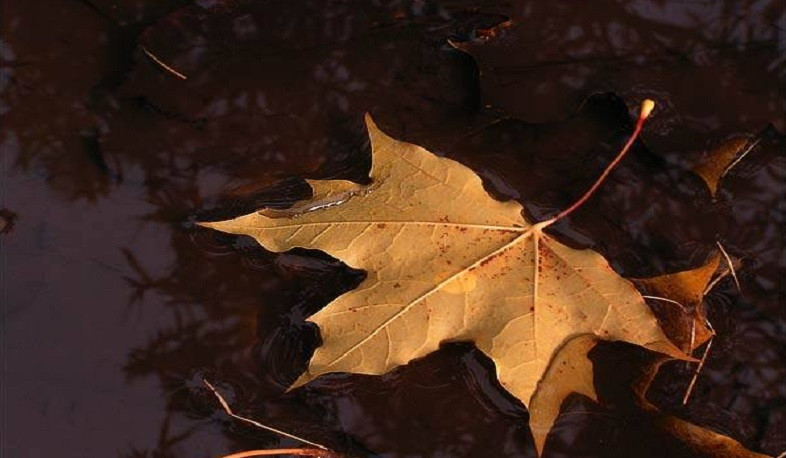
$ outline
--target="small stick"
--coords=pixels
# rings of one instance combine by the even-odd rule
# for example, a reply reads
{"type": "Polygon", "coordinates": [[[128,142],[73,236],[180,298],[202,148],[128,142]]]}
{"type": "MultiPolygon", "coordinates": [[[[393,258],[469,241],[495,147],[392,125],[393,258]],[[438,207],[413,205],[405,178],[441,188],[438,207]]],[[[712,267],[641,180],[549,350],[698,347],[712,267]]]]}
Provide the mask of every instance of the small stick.
{"type": "Polygon", "coordinates": [[[655,102],[649,99],[645,99],[642,103],[639,115],[633,132],[626,143],[612,162],[608,164],[600,176],[585,194],[569,207],[550,220],[540,223],[541,229],[567,216],[577,209],[590,198],[605,180],[611,172],[627,153],[639,135],[647,118],[648,118],[655,106],[655,102]]]}
{"type": "Polygon", "coordinates": [[[731,164],[726,167],[722,174],[722,176],[729,172],[736,165],[759,143],[761,139],[757,138],[755,141],[751,142],[744,152],[739,155],[731,164]]]}
{"type": "Polygon", "coordinates": [[[228,404],[218,391],[207,379],[203,379],[203,383],[210,389],[217,398],[226,413],[234,418],[253,425],[268,431],[308,444],[324,451],[328,451],[328,448],[323,445],[316,443],[294,435],[247,418],[238,415],[233,412],[228,404]]]}
{"type": "Polygon", "coordinates": [[[706,347],[702,357],[687,389],[682,401],[682,405],[686,405],[701,371],[707,358],[709,352],[714,338],[714,336],[709,339],[706,347]]]}
{"type": "Polygon", "coordinates": [[[730,257],[720,242],[716,240],[716,243],[725,259],[727,263],[730,272],[734,280],[737,290],[741,292],[740,284],[733,265],[732,261],[730,257]]]}
{"type": "Polygon", "coordinates": [[[716,284],[724,278],[730,273],[729,269],[727,268],[713,279],[707,286],[701,295],[705,296],[714,288],[716,284]]]}
{"type": "Polygon", "coordinates": [[[642,295],[643,298],[648,299],[657,300],[677,305],[678,306],[684,311],[687,312],[687,309],[680,303],[676,301],[667,298],[656,296],[646,295],[642,295]]]}
{"type": "Polygon", "coordinates": [[[145,54],[164,69],[179,78],[187,81],[187,77],[162,61],[147,49],[146,47],[142,46],[141,49],[145,54]]]}
{"type": "Polygon", "coordinates": [[[267,450],[251,450],[223,456],[219,458],[244,458],[260,456],[283,455],[283,454],[305,456],[317,458],[318,457],[335,457],[339,456],[332,453],[332,452],[320,449],[271,449],[267,450]]]}

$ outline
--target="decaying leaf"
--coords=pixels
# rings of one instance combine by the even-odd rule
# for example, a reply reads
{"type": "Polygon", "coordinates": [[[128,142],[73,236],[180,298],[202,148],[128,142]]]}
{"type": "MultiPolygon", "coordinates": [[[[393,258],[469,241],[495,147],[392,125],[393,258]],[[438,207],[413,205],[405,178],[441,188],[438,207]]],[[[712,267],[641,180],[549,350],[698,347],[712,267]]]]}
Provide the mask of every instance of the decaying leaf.
{"type": "Polygon", "coordinates": [[[723,143],[705,154],[693,167],[693,172],[700,176],[704,180],[711,192],[713,196],[716,194],[719,182],[732,166],[740,160],[746,155],[757,145],[758,141],[747,138],[734,138],[723,143]]]}
{"type": "Polygon", "coordinates": [[[703,306],[703,301],[706,289],[712,278],[717,272],[721,259],[720,253],[716,253],[703,265],[697,268],[659,276],[633,280],[635,284],[658,300],[669,301],[660,314],[666,335],[678,346],[688,352],[703,344],[711,337],[712,333],[704,324],[706,320],[706,313],[703,306]]]}
{"type": "MultiPolygon", "coordinates": [[[[539,449],[543,446],[550,428],[558,415],[562,402],[572,393],[584,394],[597,402],[598,398],[595,389],[595,381],[593,377],[593,363],[587,355],[600,342],[596,335],[587,334],[574,337],[565,343],[557,352],[543,379],[543,386],[556,387],[545,390],[540,390],[533,396],[530,423],[534,437],[539,449]],[[549,429],[537,427],[541,425],[548,425],[549,429]]],[[[746,449],[737,441],[714,431],[704,428],[663,412],[646,399],[646,393],[661,365],[670,358],[661,356],[641,372],[632,387],[642,416],[637,421],[647,421],[647,426],[663,432],[670,438],[695,451],[699,456],[725,458],[758,458],[766,456],[746,449]]]]}
{"type": "MultiPolygon", "coordinates": [[[[570,249],[542,231],[552,220],[534,225],[523,218],[520,203],[495,201],[483,188],[480,178],[468,168],[447,158],[441,158],[417,146],[387,137],[368,117],[367,122],[372,144],[371,185],[363,186],[340,180],[310,181],[314,197],[287,210],[266,210],[227,221],[203,224],[222,231],[252,236],[267,249],[280,252],[297,247],[319,249],[357,269],[364,269],[369,275],[358,288],[343,295],[308,319],[319,326],[324,344],[316,350],[308,369],[292,386],[299,386],[326,372],[380,374],[437,350],[442,343],[450,341],[471,341],[494,361],[501,384],[529,407],[555,351],[574,335],[590,333],[604,339],[626,341],[677,357],[686,356],[667,339],[652,312],[632,284],[615,273],[598,252],[570,249]]],[[[537,405],[547,410],[548,401],[540,401],[537,405]]]]}

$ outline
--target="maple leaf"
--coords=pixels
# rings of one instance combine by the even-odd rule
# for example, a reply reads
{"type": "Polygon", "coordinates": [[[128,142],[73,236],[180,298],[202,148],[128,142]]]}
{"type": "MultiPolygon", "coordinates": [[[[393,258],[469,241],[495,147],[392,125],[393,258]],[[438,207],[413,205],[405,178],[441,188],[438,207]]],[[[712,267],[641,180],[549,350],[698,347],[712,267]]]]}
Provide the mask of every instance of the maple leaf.
{"type": "MultiPolygon", "coordinates": [[[[572,337],[554,355],[553,363],[549,367],[543,377],[543,389],[539,390],[533,398],[530,425],[538,449],[542,449],[551,426],[559,414],[561,403],[572,393],[582,394],[597,402],[599,398],[593,374],[593,362],[588,355],[600,342],[597,336],[589,334],[572,337]]],[[[653,355],[652,361],[640,370],[631,387],[639,411],[635,413],[635,422],[647,422],[647,427],[659,430],[661,434],[704,457],[733,458],[759,458],[767,456],[745,449],[740,443],[733,439],[663,412],[646,399],[646,393],[661,365],[671,359],[666,356],[653,355]]]]}
{"type": "MultiPolygon", "coordinates": [[[[677,357],[686,356],[666,338],[655,317],[633,285],[614,272],[599,253],[565,246],[543,231],[557,218],[535,224],[525,221],[519,202],[494,200],[484,189],[481,180],[472,170],[450,159],[439,157],[420,147],[388,137],[367,117],[372,147],[371,185],[364,186],[344,180],[307,180],[313,189],[313,197],[285,210],[265,210],[226,221],[202,224],[222,231],[253,236],[263,246],[278,253],[297,247],[319,249],[357,269],[364,269],[369,275],[356,289],[342,295],[308,319],[319,326],[324,344],[316,350],[305,373],[293,384],[295,388],[327,372],[381,374],[437,350],[446,341],[471,341],[494,361],[499,380],[506,389],[528,406],[555,351],[574,335],[590,333],[604,339],[626,341],[677,357]]],[[[633,143],[632,137],[615,163],[633,143]]],[[[561,215],[576,209],[580,201],[561,215]]]]}

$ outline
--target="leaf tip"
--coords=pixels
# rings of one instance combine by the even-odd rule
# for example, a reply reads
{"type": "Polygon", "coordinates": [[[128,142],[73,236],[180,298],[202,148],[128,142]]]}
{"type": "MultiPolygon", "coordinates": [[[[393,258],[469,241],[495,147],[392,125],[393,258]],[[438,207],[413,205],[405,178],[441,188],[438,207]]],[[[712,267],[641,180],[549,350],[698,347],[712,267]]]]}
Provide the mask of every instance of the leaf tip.
{"type": "Polygon", "coordinates": [[[211,222],[205,221],[206,222],[197,221],[193,223],[196,226],[214,229],[216,227],[216,223],[215,222],[211,222]]]}
{"type": "Polygon", "coordinates": [[[195,222],[194,225],[199,227],[211,229],[223,232],[231,232],[230,228],[227,220],[223,221],[205,221],[195,222]]]}
{"type": "Polygon", "coordinates": [[[644,347],[648,349],[668,356],[680,360],[692,362],[698,361],[697,359],[681,350],[670,341],[668,340],[659,340],[645,344],[644,347]]]}
{"type": "Polygon", "coordinates": [[[373,119],[370,112],[366,112],[364,115],[364,120],[368,131],[370,132],[379,130],[377,125],[373,119]]]}
{"type": "Polygon", "coordinates": [[[294,390],[299,388],[308,383],[316,377],[307,370],[302,374],[287,388],[285,392],[289,393],[294,390]]]}
{"type": "Polygon", "coordinates": [[[531,431],[533,436],[533,440],[535,447],[535,457],[542,457],[547,437],[551,429],[546,429],[534,427],[531,427],[531,431]]]}

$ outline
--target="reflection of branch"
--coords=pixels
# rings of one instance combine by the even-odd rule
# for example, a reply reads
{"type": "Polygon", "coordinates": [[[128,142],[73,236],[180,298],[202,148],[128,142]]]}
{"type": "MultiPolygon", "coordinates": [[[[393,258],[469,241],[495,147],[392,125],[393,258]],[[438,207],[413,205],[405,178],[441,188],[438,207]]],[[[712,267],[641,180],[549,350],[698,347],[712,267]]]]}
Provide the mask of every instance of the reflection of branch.
{"type": "Polygon", "coordinates": [[[168,412],[164,419],[159,432],[159,436],[155,448],[144,450],[135,448],[131,448],[128,453],[121,455],[125,458],[164,458],[175,457],[172,447],[185,440],[191,436],[197,429],[203,426],[203,424],[197,424],[187,428],[182,432],[172,435],[170,433],[172,412],[168,412]]]}
{"type": "MultiPolygon", "coordinates": [[[[280,430],[263,424],[256,421],[238,415],[233,412],[228,404],[222,396],[212,384],[205,379],[203,379],[203,383],[212,391],[227,414],[234,418],[274,433],[283,436],[314,446],[324,451],[328,451],[328,448],[322,445],[280,430]]],[[[243,456],[256,456],[252,455],[235,454],[229,456],[236,458],[243,456]]]]}
{"type": "Polygon", "coordinates": [[[10,233],[13,229],[18,218],[17,214],[11,211],[6,208],[0,208],[0,235],[6,234],[10,233]]]}
{"type": "Polygon", "coordinates": [[[135,272],[138,277],[137,279],[133,278],[130,276],[123,276],[124,280],[134,289],[130,299],[131,303],[143,301],[146,291],[160,285],[162,282],[159,280],[154,280],[141,265],[135,255],[128,248],[121,248],[121,252],[131,269],[135,272]]]}

